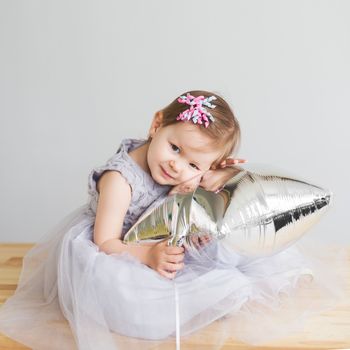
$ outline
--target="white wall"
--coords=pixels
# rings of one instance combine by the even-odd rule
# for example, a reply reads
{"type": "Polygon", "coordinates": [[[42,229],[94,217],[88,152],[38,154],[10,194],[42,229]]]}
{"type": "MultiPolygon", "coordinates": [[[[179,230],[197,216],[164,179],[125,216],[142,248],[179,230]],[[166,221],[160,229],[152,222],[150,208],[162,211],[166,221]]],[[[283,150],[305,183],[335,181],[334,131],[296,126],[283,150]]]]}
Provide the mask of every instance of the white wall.
{"type": "Polygon", "coordinates": [[[261,162],[281,166],[334,191],[334,206],[315,228],[321,240],[350,243],[348,214],[349,176],[348,153],[350,149],[348,140],[350,91],[350,5],[350,1],[270,0],[215,1],[199,0],[166,1],[162,0],[93,1],[61,0],[0,0],[0,154],[2,170],[0,176],[1,203],[0,242],[35,242],[65,215],[87,201],[87,177],[92,167],[103,164],[116,150],[122,137],[145,137],[149,122],[155,111],[163,107],[182,92],[191,89],[207,89],[222,94],[232,105],[240,121],[244,133],[240,155],[252,162],[261,162]]]}

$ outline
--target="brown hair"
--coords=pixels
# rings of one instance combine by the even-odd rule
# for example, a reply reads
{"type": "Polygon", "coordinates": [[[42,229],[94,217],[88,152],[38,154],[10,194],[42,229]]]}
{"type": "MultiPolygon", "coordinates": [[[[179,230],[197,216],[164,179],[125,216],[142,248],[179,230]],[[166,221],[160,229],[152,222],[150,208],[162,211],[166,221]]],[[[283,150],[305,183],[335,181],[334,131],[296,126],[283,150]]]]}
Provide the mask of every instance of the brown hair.
{"type": "MultiPolygon", "coordinates": [[[[206,129],[203,125],[198,125],[204,133],[205,133],[213,140],[215,145],[224,146],[224,151],[220,159],[215,162],[216,165],[235,152],[236,152],[240,144],[241,133],[239,124],[229,104],[220,96],[212,92],[197,90],[192,91],[188,91],[182,94],[186,96],[188,93],[195,97],[200,96],[209,97],[214,95],[217,99],[212,101],[212,104],[216,106],[214,109],[207,109],[216,121],[210,123],[206,129]]],[[[165,127],[179,122],[176,117],[190,107],[189,105],[178,102],[178,97],[167,106],[161,110],[163,114],[162,126],[165,127]]]]}

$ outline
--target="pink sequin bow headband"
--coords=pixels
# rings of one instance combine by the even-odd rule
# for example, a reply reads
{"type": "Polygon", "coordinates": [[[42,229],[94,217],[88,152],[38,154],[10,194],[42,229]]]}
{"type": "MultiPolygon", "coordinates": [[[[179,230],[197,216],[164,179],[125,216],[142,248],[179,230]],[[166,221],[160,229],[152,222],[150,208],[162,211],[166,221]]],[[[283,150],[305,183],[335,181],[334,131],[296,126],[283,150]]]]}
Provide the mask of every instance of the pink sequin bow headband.
{"type": "Polygon", "coordinates": [[[206,107],[213,109],[217,106],[210,103],[212,102],[210,101],[218,99],[214,96],[206,97],[202,96],[195,97],[188,93],[187,92],[187,96],[183,95],[178,98],[178,103],[184,103],[190,105],[190,107],[178,115],[176,119],[184,121],[188,121],[192,119],[193,123],[197,124],[203,124],[207,128],[211,122],[209,121],[214,122],[214,117],[207,111],[206,107]]]}

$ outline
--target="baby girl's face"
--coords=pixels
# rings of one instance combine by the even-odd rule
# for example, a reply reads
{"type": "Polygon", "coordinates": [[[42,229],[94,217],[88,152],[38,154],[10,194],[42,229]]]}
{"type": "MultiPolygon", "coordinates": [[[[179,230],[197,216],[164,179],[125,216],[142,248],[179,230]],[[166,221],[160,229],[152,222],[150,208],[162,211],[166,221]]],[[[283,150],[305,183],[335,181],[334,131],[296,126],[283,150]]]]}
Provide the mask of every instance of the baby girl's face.
{"type": "Polygon", "coordinates": [[[222,149],[216,149],[211,138],[201,131],[204,126],[194,124],[190,122],[183,122],[179,121],[178,123],[157,129],[152,136],[152,140],[149,146],[147,156],[147,160],[151,175],[156,182],[163,185],[169,185],[173,186],[191,179],[197,176],[200,177],[222,154],[222,149]]]}

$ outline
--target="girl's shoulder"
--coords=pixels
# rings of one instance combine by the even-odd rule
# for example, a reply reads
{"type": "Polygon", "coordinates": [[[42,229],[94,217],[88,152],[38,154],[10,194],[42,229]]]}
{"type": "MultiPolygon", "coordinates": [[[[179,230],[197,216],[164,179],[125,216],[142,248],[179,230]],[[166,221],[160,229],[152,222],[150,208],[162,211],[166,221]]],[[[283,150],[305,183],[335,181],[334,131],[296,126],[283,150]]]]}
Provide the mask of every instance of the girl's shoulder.
{"type": "Polygon", "coordinates": [[[121,174],[129,184],[131,188],[132,188],[136,180],[136,178],[140,176],[139,170],[134,162],[127,152],[135,148],[137,144],[141,143],[140,140],[124,139],[119,146],[117,150],[104,164],[94,167],[91,171],[88,178],[88,190],[89,194],[93,195],[98,193],[99,188],[97,188],[97,184],[104,173],[108,171],[115,171],[121,174]]]}
{"type": "Polygon", "coordinates": [[[108,170],[104,171],[100,177],[98,179],[96,183],[96,189],[99,194],[101,192],[101,188],[106,188],[109,190],[116,187],[123,188],[124,190],[129,188],[131,190],[130,184],[129,184],[119,170],[118,171],[113,169],[108,170]]]}
{"type": "Polygon", "coordinates": [[[129,138],[127,139],[123,139],[116,152],[107,160],[105,164],[93,168],[90,173],[88,179],[88,193],[95,196],[97,192],[97,182],[104,172],[110,170],[114,170],[120,173],[125,179],[131,188],[133,195],[139,195],[148,193],[154,195],[154,194],[158,195],[168,190],[154,181],[150,174],[143,170],[128,153],[148,141],[147,140],[141,139],[135,139],[129,138]]]}

